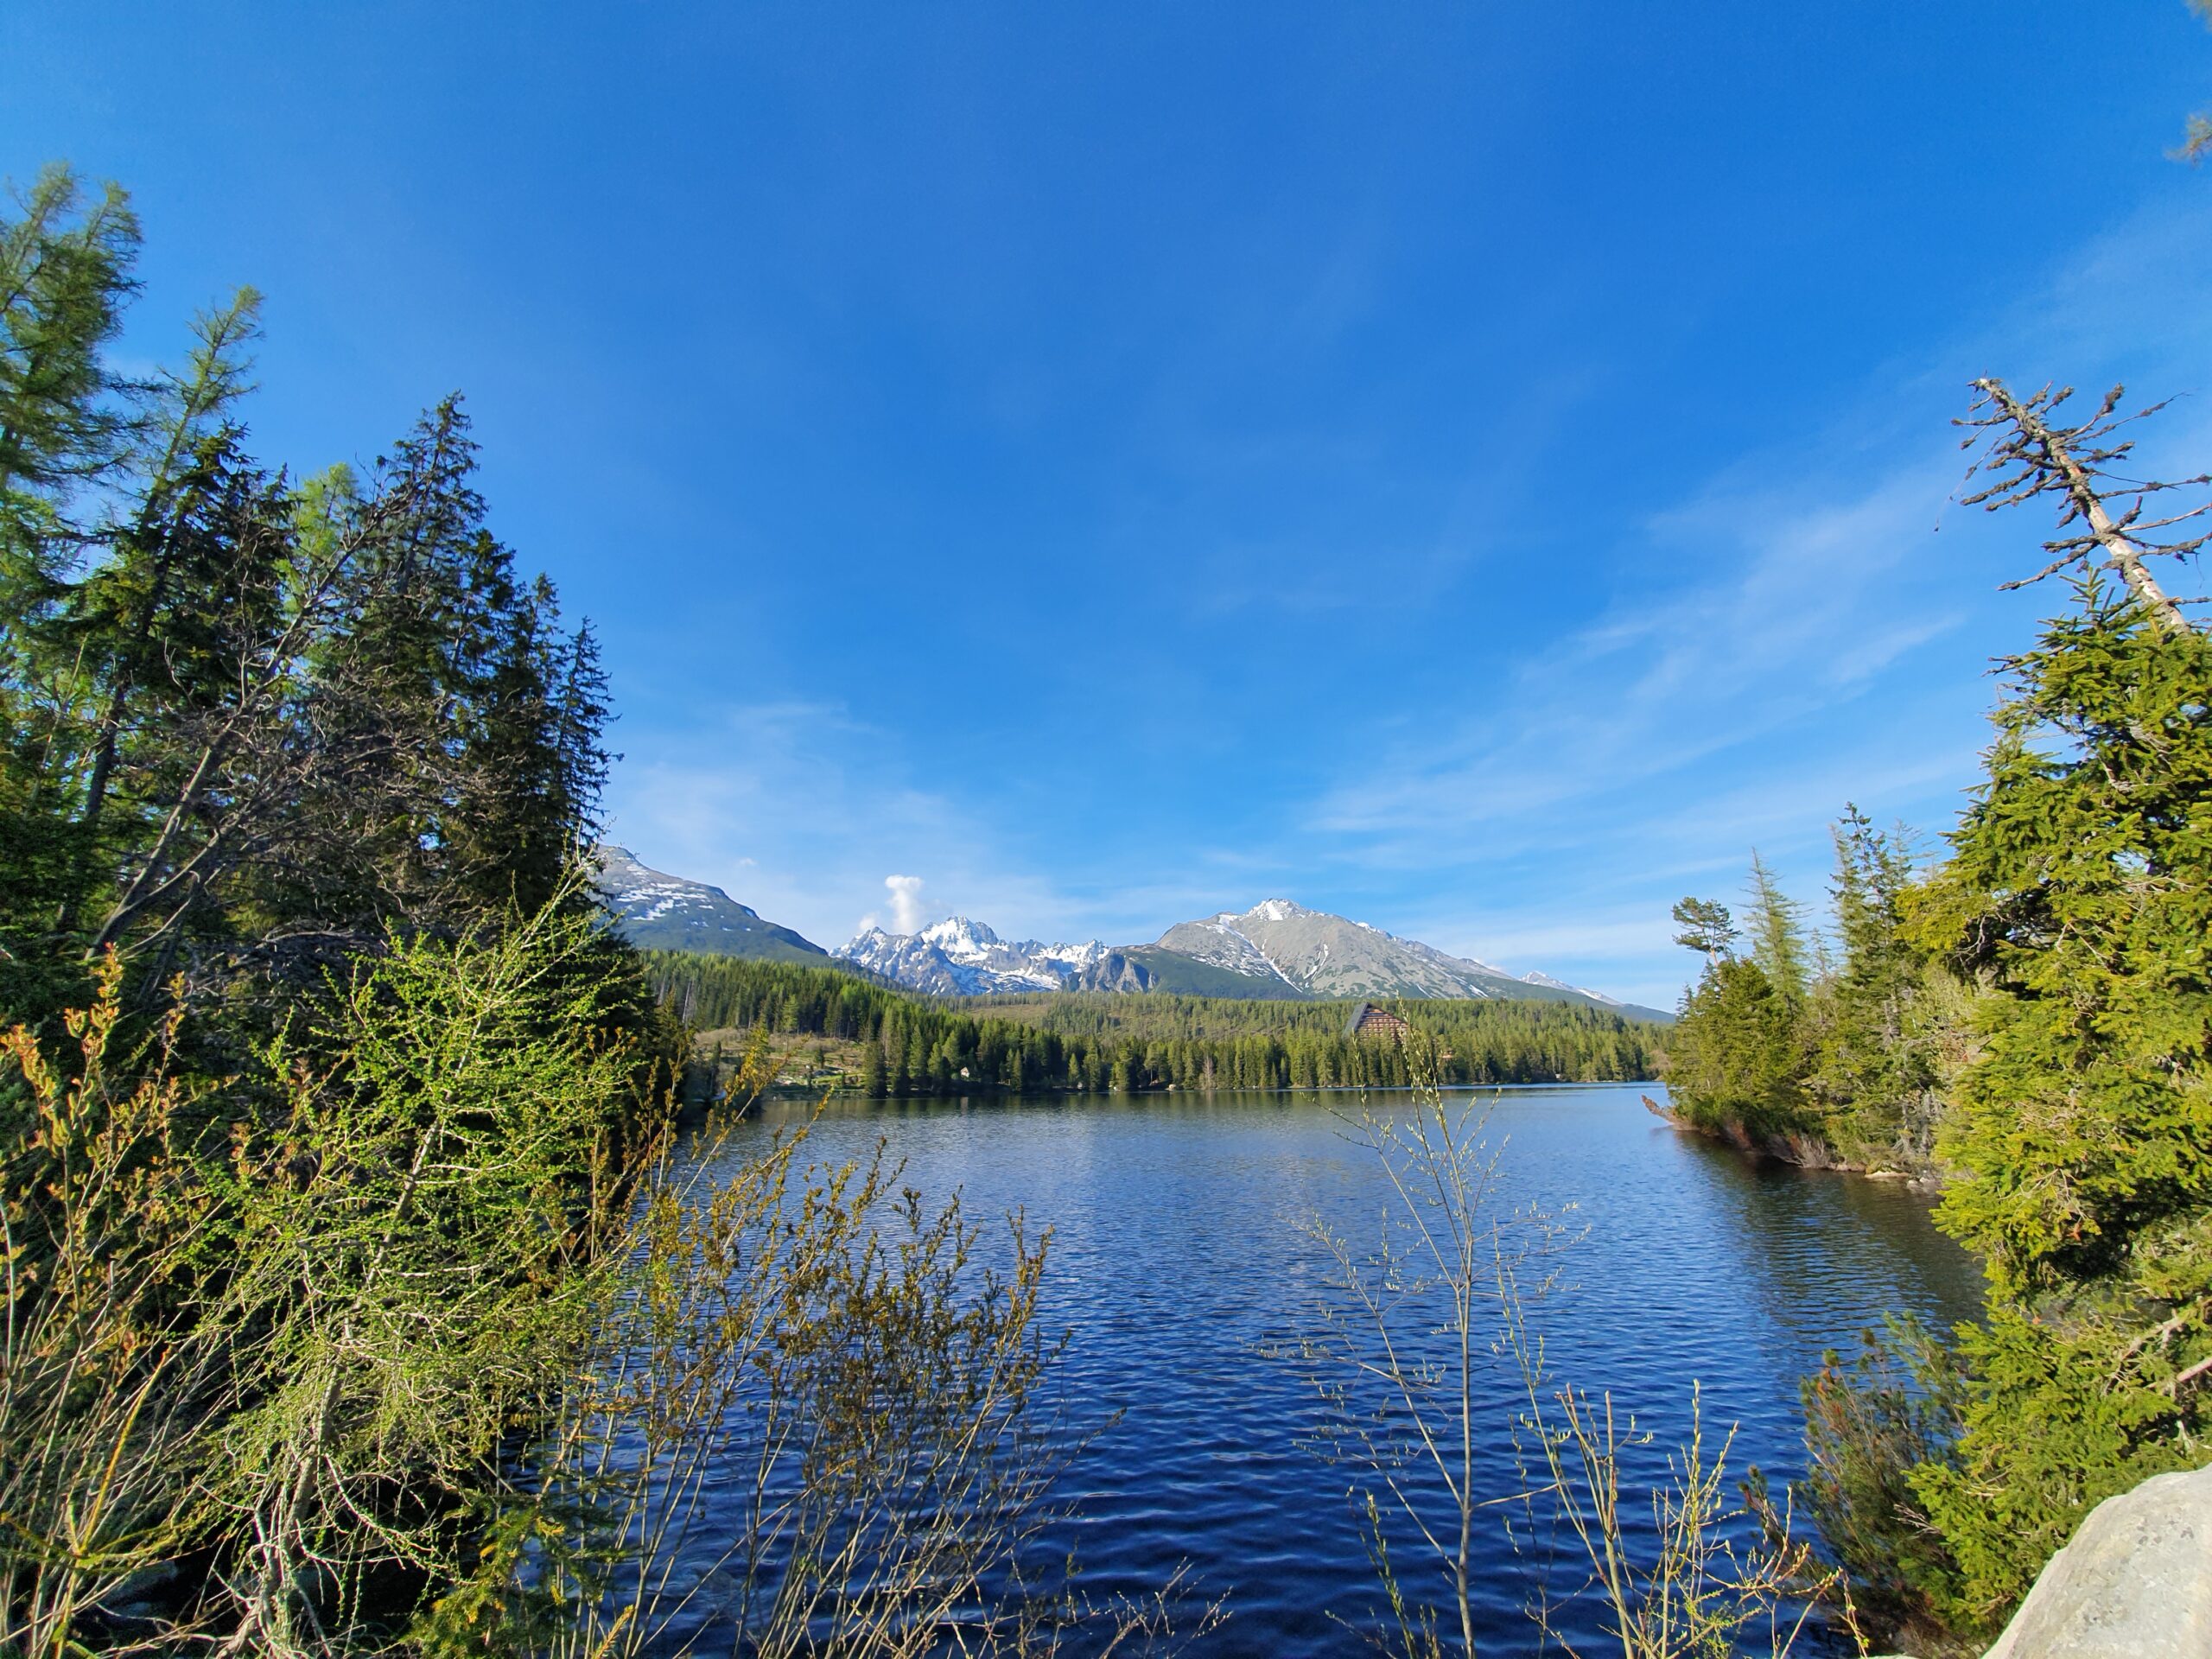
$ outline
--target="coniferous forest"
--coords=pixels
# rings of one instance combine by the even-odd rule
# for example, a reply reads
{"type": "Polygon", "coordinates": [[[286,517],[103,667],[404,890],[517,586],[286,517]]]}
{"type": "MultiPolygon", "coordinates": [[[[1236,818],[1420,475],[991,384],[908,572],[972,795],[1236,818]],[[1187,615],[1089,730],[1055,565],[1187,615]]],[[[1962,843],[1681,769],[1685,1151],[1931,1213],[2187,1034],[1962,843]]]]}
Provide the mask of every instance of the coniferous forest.
{"type": "MultiPolygon", "coordinates": [[[[691,1027],[821,1036],[861,1045],[860,1074],[849,1081],[864,1096],[952,1095],[995,1090],[1135,1092],[1156,1088],[1287,1089],[1409,1086],[1421,1047],[1344,1034],[1354,1002],[1205,998],[1161,994],[1071,993],[931,1001],[888,989],[835,969],[652,951],[644,959],[654,994],[691,1027]]],[[[1652,1076],[1661,1027],[1575,1005],[1545,1001],[1394,1000],[1384,1005],[1434,1046],[1436,1071],[1450,1084],[1634,1081],[1652,1076]]]]}

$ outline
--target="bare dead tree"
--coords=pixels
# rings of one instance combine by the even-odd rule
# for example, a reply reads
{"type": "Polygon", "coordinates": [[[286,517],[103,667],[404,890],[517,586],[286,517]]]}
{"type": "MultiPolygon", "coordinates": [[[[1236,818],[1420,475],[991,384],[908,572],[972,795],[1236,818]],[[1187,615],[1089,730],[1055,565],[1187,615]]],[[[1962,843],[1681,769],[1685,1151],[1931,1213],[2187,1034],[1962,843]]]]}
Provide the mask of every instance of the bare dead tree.
{"type": "Polygon", "coordinates": [[[2133,452],[2133,439],[2117,436],[2122,428],[2164,409],[2163,401],[2124,416],[2117,413],[2125,388],[2115,385],[2088,422],[2069,426],[2055,418],[2074,389],[2050,387],[2023,399],[1994,378],[1974,380],[1976,396],[1968,416],[1954,423],[1969,430],[1961,447],[1989,446],[1968,470],[1967,480],[1989,474],[1987,486],[1961,500],[1993,512],[2044,494],[2059,497],[2059,537],[2044,544],[2052,561],[2035,574],[2001,584],[2005,590],[2023,587],[2068,569],[2112,568],[2161,627],[2177,631],[2187,626],[2177,601],[2153,577],[2145,561],[2152,556],[2188,556],[2198,553],[2212,537],[2212,524],[2196,534],[2161,539],[2161,533],[2195,524],[2212,509],[2212,501],[2146,521],[2144,516],[2149,498],[2164,492],[2212,483],[2212,474],[2171,481],[2126,478],[2111,469],[2133,452]]]}

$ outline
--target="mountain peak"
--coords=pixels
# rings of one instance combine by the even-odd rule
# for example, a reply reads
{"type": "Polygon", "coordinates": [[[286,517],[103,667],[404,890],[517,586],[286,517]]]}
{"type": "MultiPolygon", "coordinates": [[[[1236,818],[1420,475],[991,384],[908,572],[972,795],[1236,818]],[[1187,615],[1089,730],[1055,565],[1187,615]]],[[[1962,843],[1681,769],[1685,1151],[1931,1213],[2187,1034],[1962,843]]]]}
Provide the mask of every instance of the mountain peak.
{"type": "Polygon", "coordinates": [[[836,954],[910,989],[940,995],[982,995],[1065,988],[1074,976],[1102,960],[1108,953],[1101,942],[1046,944],[1033,940],[1005,942],[986,924],[957,915],[932,924],[913,935],[890,934],[874,926],[864,931],[836,954]]]}
{"type": "Polygon", "coordinates": [[[915,937],[946,947],[957,946],[973,950],[1001,944],[999,936],[988,925],[963,916],[952,916],[925,927],[915,937]]]}
{"type": "Polygon", "coordinates": [[[596,886],[616,930],[639,948],[676,950],[795,962],[826,963],[826,953],[796,932],[766,920],[718,887],[645,867],[627,848],[609,842],[596,849],[600,869],[596,886]]]}
{"type": "Polygon", "coordinates": [[[1414,940],[1399,938],[1371,925],[1305,907],[1287,899],[1274,896],[1240,913],[1225,912],[1169,928],[1149,951],[1170,953],[1252,983],[1252,995],[1281,994],[1277,987],[1320,997],[1498,998],[1571,1001],[1615,1009],[1623,1005],[1543,974],[1515,975],[1480,961],[1458,957],[1414,940]]]}

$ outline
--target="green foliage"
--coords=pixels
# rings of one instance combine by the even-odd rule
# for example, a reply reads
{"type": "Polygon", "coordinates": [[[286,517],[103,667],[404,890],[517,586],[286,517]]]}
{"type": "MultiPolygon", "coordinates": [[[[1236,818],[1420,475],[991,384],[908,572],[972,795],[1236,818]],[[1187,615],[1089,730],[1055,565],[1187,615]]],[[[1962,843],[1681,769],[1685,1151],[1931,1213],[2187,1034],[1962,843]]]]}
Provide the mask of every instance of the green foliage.
{"type": "Polygon", "coordinates": [[[1675,936],[1675,943],[1705,955],[1709,961],[1731,953],[1739,934],[1728,907],[1713,901],[1688,897],[1674,905],[1672,918],[1683,931],[1675,936]]]}
{"type": "Polygon", "coordinates": [[[2037,648],[2012,662],[1985,788],[1954,836],[1952,856],[1907,906],[1914,936],[1988,988],[1974,1007],[1979,1053],[1958,1077],[1937,1147],[1959,1175],[1943,1201],[1943,1224],[1986,1259],[1993,1282],[1987,1328],[1963,1334],[1961,1350],[1974,1376],[1955,1464],[1926,1468],[1915,1484],[1964,1569],[1955,1615],[1970,1625],[1994,1622],[2090,1505],[2152,1472],[2202,1462],[2212,1344],[2212,644],[2197,630],[2162,628],[2090,578],[2082,584],[2082,608],[2050,624],[2037,648]]]}
{"type": "Polygon", "coordinates": [[[237,1623],[272,1651],[295,1651],[316,1622],[374,1623],[376,1581],[435,1582],[450,1571],[459,1522],[480,1503],[504,1435],[554,1409],[607,1300],[621,1257],[602,1248],[623,1225],[621,1168],[635,1049],[619,1036],[620,982],[592,967],[600,945],[590,923],[549,906],[483,945],[413,940],[366,968],[296,1053],[283,1045],[268,1058],[284,1094],[282,1116],[242,1141],[219,1190],[244,1247],[219,1311],[225,1328],[254,1334],[257,1381],[222,1428],[224,1548],[238,1552],[237,1623]]]}
{"type": "Polygon", "coordinates": [[[1912,1471],[1946,1459],[1955,1440],[1965,1381],[1955,1359],[1931,1333],[1910,1319],[1893,1319],[1885,1331],[1865,1332],[1860,1352],[1848,1363],[1831,1350],[1818,1372],[1802,1382],[1808,1471],[1794,1493],[1847,1576],[1858,1617],[1883,1633],[1905,1632],[1922,1652],[1942,1641],[1942,1609],[1955,1600],[1958,1566],[1942,1537],[1932,1529],[1912,1490],[1912,1471]]]}
{"type": "Polygon", "coordinates": [[[1928,1147],[1949,1179],[1938,1219],[1984,1260],[1991,1280],[1984,1321],[1961,1330],[1950,1353],[1904,1338],[1851,1370],[1832,1363],[1807,1386],[1811,1506],[1876,1623],[1946,1629],[1962,1639],[1995,1628],[2091,1506],[2158,1471],[2201,1465],[2212,1419],[2205,1384],[2212,1374],[2212,641],[2121,599],[2093,572],[2079,582],[2079,608],[2047,624],[2037,647],[2011,662],[1983,788],[1950,838],[1949,856],[1916,882],[1904,846],[1851,813],[1839,827],[1836,910],[1844,960],[1806,1004],[1815,1063],[1808,1084],[1831,1142],[1912,1166],[1928,1147]]]}
{"type": "MultiPolygon", "coordinates": [[[[644,958],[655,994],[694,1028],[758,1027],[856,1041],[866,1046],[861,1085],[869,1095],[953,1095],[1003,1089],[1130,1092],[1166,1087],[1243,1089],[1405,1087],[1413,1080],[1408,1057],[1397,1045],[1344,1036],[1351,1002],[1198,998],[1163,994],[1066,993],[932,1002],[876,985],[842,970],[737,958],[653,952],[644,958]]],[[[1455,1084],[1637,1080],[1651,1075],[1660,1028],[1595,1008],[1547,1001],[1406,1000],[1388,1006],[1446,1052],[1444,1081],[1455,1084]]]]}
{"type": "Polygon", "coordinates": [[[1943,1149],[1974,1176],[1947,1201],[1946,1214],[1962,1239],[1986,1253],[2003,1289],[2017,1294],[2121,1269],[2148,1229],[2202,1205],[2212,1185],[2212,645],[2197,632],[2168,635],[2093,588],[2081,613],[2051,624],[2039,649],[2013,662],[2014,690],[1999,713],[1987,785],[1953,837],[1953,856],[1912,906],[1916,937],[1993,987],[1977,1020],[1984,1054],[1961,1078],[1943,1149]],[[2038,737],[2064,743],[2058,753],[2036,748],[2038,737]]]}
{"type": "Polygon", "coordinates": [[[1675,1110],[1689,1127],[1799,1159],[1916,1173],[1929,1171],[1943,1081],[1961,1064],[1967,993],[1953,970],[1933,960],[1904,934],[1902,908],[1915,871],[1904,832],[1881,832],[1853,806],[1834,827],[1834,942],[1813,936],[1802,906],[1786,894],[1755,854],[1750,878],[1750,957],[1734,956],[1735,925],[1725,906],[1688,898],[1675,906],[1678,943],[1705,954],[1707,962],[1668,1042],[1666,1075],[1675,1110]]]}
{"type": "Polygon", "coordinates": [[[175,1018],[143,1048],[122,1031],[121,965],[111,958],[100,964],[92,1000],[62,1020],[64,1040],[50,1051],[19,1026],[3,1039],[14,1088],[0,1163],[0,1648],[25,1654],[54,1655],[111,1624],[104,1607],[136,1577],[176,1558],[196,1542],[209,1506],[197,1476],[218,1459],[209,1420],[230,1392],[228,1343],[193,1307],[200,1263],[226,1227],[198,1173],[191,1122],[195,1091],[175,1071],[175,1018]]]}
{"type": "Polygon", "coordinates": [[[122,964],[109,957],[92,1007],[67,1019],[75,1052],[50,1052],[20,1025],[7,1042],[32,1112],[0,1180],[9,1242],[0,1416],[0,1484],[12,1525],[0,1537],[0,1641],[44,1654],[91,1635],[123,1641],[148,1617],[118,1609],[118,1592],[162,1563],[199,1558],[221,1569],[163,1618],[280,1653],[315,1646],[308,1633],[340,1623],[365,1642],[424,1585],[446,1576],[512,1429],[552,1408],[601,1316],[624,1253],[606,1248],[629,1213],[623,1173],[650,1146],[659,1120],[638,1111],[639,1065],[668,1061],[639,1040],[633,982],[607,972],[605,942],[590,922],[551,906],[481,943],[415,939],[371,963],[294,1038],[270,1044],[249,1074],[191,1086],[172,1072],[177,1013],[150,1055],[135,1052],[121,1013],[122,964]]]}
{"type": "Polygon", "coordinates": [[[1751,960],[1759,968],[1772,994],[1792,1013],[1802,1007],[1811,977],[1802,906],[1783,893],[1755,850],[1751,864],[1751,960]]]}
{"type": "Polygon", "coordinates": [[[1825,1134],[1847,1157],[1873,1166],[1916,1170],[1929,1166],[1943,1077],[1950,1067],[1950,1038],[1964,1020],[1958,980],[1916,949],[1902,932],[1904,900],[1915,872],[1904,835],[1879,831],[1853,806],[1833,829],[1837,866],[1832,892],[1840,962],[1815,988],[1808,1014],[1815,1063],[1808,1087],[1822,1108],[1825,1134]]]}
{"type": "Polygon", "coordinates": [[[120,191],[94,200],[61,169],[48,170],[0,226],[0,1014],[40,1020],[86,991],[86,966],[112,945],[128,966],[134,1005],[150,1012],[183,963],[198,1001],[261,1001],[272,1018],[271,977],[296,988],[394,931],[454,934],[553,902],[590,904],[564,873],[595,833],[607,690],[588,629],[564,629],[551,586],[518,575],[512,554],[486,531],[467,416],[452,397],[432,410],[363,480],[340,468],[297,486],[246,453],[239,415],[258,330],[258,298],[248,289],[197,320],[183,365],[126,382],[103,357],[134,286],[137,229],[120,191]]]}
{"type": "Polygon", "coordinates": [[[396,1636],[422,1589],[450,1579],[500,1489],[512,1438],[558,1402],[608,1304],[633,1181],[662,1139],[682,1033],[643,989],[634,956],[599,927],[576,850],[594,838],[606,695],[588,630],[563,631],[550,585],[524,581],[483,525],[465,416],[448,398],[362,481],[339,469],[297,487],[246,454],[238,415],[259,325],[250,289],[198,320],[183,366],[126,380],[105,358],[134,285],[137,227],[119,190],[94,196],[54,168],[0,216],[0,1014],[10,1066],[0,1082],[0,1650],[39,1654],[207,1645],[281,1653],[369,1649],[396,1636]]]}
{"type": "Polygon", "coordinates": [[[24,626],[50,604],[84,501],[84,487],[113,461],[129,434],[131,414],[119,395],[129,389],[102,354],[120,328],[123,307],[134,290],[139,227],[123,191],[110,184],[92,200],[68,168],[49,166],[17,200],[16,217],[0,219],[0,637],[13,668],[22,663],[24,626]]]}
{"type": "Polygon", "coordinates": [[[1764,969],[1756,962],[1724,957],[1712,961],[1686,1000],[1669,1040],[1665,1073],[1674,1106],[1691,1125],[1702,1130],[1761,1141],[1805,1128],[1810,1120],[1803,1093],[1805,1056],[1799,1005],[1777,990],[1764,969]]]}

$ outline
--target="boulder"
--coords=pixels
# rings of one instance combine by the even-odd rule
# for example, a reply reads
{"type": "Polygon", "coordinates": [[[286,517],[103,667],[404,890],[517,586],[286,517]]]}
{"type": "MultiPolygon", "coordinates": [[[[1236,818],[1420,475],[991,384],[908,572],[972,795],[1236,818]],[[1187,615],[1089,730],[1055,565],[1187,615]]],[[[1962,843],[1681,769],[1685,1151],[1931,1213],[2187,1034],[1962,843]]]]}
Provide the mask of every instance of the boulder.
{"type": "Polygon", "coordinates": [[[2206,1659],[2212,1655],[2212,1465],[2197,1471],[2159,1475],[2099,1504],[2045,1568],[1986,1659],[2206,1659]]]}

